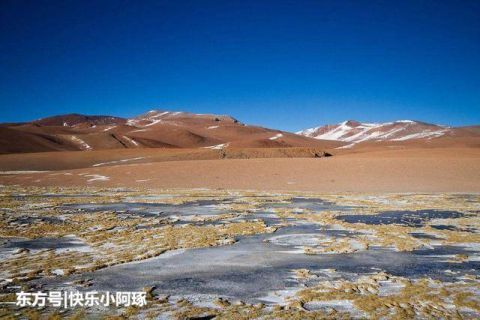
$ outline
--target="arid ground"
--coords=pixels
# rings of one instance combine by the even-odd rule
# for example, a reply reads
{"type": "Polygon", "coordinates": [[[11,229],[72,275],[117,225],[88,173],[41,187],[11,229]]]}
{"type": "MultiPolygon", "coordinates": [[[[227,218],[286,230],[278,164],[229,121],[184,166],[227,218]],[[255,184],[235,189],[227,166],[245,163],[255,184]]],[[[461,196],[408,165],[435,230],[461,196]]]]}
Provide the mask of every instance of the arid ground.
{"type": "Polygon", "coordinates": [[[335,154],[331,157],[314,157],[315,151],[300,148],[286,149],[227,149],[226,155],[217,150],[187,149],[139,149],[107,150],[84,152],[54,152],[0,155],[0,183],[8,185],[15,184],[34,186],[77,186],[155,188],[215,188],[253,190],[278,190],[332,192],[480,192],[480,148],[419,148],[413,147],[394,150],[362,150],[355,152],[335,154]]]}
{"type": "Polygon", "coordinates": [[[378,144],[342,149],[320,149],[313,147],[155,149],[146,148],[6,154],[0,156],[0,316],[20,319],[50,317],[80,319],[84,318],[181,319],[350,319],[377,319],[434,318],[475,319],[480,317],[480,218],[480,149],[472,146],[442,146],[413,143],[385,146],[378,144]],[[85,306],[63,309],[50,306],[43,308],[15,306],[18,289],[28,292],[146,292],[148,304],[143,307],[85,306]]]}

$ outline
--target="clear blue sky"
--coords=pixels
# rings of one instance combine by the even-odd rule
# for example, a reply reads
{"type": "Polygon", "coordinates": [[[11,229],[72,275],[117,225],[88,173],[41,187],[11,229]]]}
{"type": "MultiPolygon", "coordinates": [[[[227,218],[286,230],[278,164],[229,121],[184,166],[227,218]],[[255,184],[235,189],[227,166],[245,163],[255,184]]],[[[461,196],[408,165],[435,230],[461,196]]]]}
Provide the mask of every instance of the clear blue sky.
{"type": "Polygon", "coordinates": [[[128,117],[156,108],[206,113],[230,114],[245,122],[292,131],[325,123],[334,123],[349,119],[374,122],[401,119],[413,119],[452,125],[480,124],[480,0],[451,1],[333,1],[263,1],[259,0],[219,1],[172,1],[0,0],[0,122],[23,121],[63,113],[108,114],[128,117]]]}

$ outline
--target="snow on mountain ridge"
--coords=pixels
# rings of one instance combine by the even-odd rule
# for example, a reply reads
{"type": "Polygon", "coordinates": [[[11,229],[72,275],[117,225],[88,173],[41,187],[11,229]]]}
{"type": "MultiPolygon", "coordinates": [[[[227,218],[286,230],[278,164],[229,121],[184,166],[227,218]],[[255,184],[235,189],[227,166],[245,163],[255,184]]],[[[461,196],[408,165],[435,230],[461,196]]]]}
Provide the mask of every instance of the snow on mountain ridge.
{"type": "Polygon", "coordinates": [[[297,132],[298,134],[317,139],[350,142],[350,144],[341,148],[348,148],[358,143],[366,141],[404,141],[414,139],[430,139],[439,137],[447,133],[451,129],[447,127],[410,120],[398,120],[393,122],[379,123],[363,123],[352,120],[348,120],[339,124],[322,126],[311,128],[297,132]]]}
{"type": "Polygon", "coordinates": [[[171,125],[177,125],[183,121],[195,120],[202,121],[224,121],[232,123],[239,123],[236,119],[232,117],[227,115],[205,114],[194,113],[177,111],[172,111],[158,110],[154,109],[127,120],[126,124],[130,126],[139,127],[148,127],[153,126],[160,123],[167,123],[171,125]]]}

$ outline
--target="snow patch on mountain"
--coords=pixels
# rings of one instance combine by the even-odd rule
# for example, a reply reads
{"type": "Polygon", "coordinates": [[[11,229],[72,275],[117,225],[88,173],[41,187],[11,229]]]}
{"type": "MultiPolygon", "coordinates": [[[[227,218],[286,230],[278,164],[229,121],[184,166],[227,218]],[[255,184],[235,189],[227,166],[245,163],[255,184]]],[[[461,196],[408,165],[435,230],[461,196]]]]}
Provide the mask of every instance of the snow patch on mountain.
{"type": "Polygon", "coordinates": [[[228,143],[222,143],[224,144],[219,144],[211,146],[203,147],[207,149],[220,150],[227,147],[230,144],[228,143]]]}
{"type": "Polygon", "coordinates": [[[281,133],[279,133],[274,136],[269,138],[269,140],[277,140],[279,138],[283,137],[283,134],[281,133]]]}
{"type": "Polygon", "coordinates": [[[81,139],[76,136],[71,136],[70,139],[74,142],[79,145],[82,150],[88,150],[86,151],[92,150],[92,147],[85,142],[85,141],[81,139]]]}
{"type": "Polygon", "coordinates": [[[133,139],[127,136],[124,136],[122,137],[130,143],[136,146],[139,146],[139,144],[133,139]]]}

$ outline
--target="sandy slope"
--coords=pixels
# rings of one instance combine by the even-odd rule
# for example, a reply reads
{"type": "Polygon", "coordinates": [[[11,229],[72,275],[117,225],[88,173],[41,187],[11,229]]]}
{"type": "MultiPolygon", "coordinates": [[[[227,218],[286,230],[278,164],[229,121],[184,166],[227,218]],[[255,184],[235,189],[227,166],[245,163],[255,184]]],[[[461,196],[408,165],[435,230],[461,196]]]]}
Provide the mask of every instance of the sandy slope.
{"type": "Polygon", "coordinates": [[[221,188],[238,189],[315,191],[322,192],[480,192],[480,150],[469,148],[447,148],[443,149],[417,149],[386,151],[342,155],[326,158],[297,158],[197,160],[154,162],[134,164],[123,163],[79,169],[51,172],[20,174],[13,175],[5,174],[0,175],[0,183],[5,184],[77,186],[121,186],[157,188],[221,188]]]}

